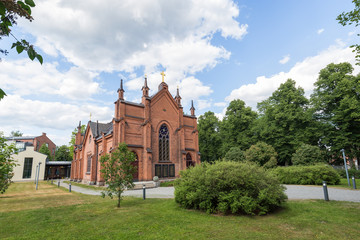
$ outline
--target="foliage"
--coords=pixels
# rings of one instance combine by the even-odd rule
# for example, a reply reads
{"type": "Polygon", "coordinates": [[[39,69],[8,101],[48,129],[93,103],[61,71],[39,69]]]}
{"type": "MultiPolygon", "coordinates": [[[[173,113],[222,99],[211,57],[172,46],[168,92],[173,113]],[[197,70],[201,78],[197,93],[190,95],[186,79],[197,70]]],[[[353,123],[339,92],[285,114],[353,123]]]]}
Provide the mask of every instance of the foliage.
{"type": "Polygon", "coordinates": [[[340,177],[338,173],[331,166],[322,164],[307,166],[299,166],[279,167],[271,171],[279,178],[277,179],[283,184],[290,184],[311,185],[321,185],[324,180],[331,185],[335,185],[340,183],[340,177]]]}
{"type": "MultiPolygon", "coordinates": [[[[76,135],[78,131],[78,128],[75,128],[73,132],[72,130],[71,138],[69,144],[69,150],[71,158],[73,159],[74,152],[75,138],[76,135]]],[[[84,134],[86,129],[86,125],[81,125],[81,134],[84,134]]]]}
{"type": "Polygon", "coordinates": [[[315,135],[319,132],[313,130],[312,127],[316,126],[316,122],[312,119],[312,112],[309,108],[309,100],[304,95],[304,90],[300,87],[296,88],[296,84],[294,80],[288,79],[285,83],[281,84],[279,88],[265,101],[258,103],[258,107],[260,114],[260,118],[257,122],[256,129],[256,134],[260,140],[272,145],[278,154],[278,163],[282,165],[290,164],[291,156],[302,143],[310,143],[317,142],[319,136],[315,135]]]}
{"type": "MultiPolygon", "coordinates": [[[[353,168],[349,169],[348,170],[349,177],[350,179],[353,175],[356,179],[360,179],[360,170],[357,170],[353,168]]],[[[337,171],[341,178],[347,178],[345,169],[337,169],[337,171]]]]}
{"type": "Polygon", "coordinates": [[[108,195],[111,199],[114,196],[116,196],[118,200],[117,207],[120,208],[120,202],[122,198],[121,194],[123,193],[125,189],[134,187],[133,180],[133,175],[137,169],[132,164],[135,160],[135,156],[133,152],[130,151],[125,143],[120,143],[117,149],[112,152],[110,156],[107,154],[100,158],[101,168],[100,172],[101,172],[107,186],[107,191],[102,192],[102,196],[108,195]]]}
{"type": "Polygon", "coordinates": [[[318,146],[315,146],[307,144],[302,144],[296,151],[293,155],[292,158],[292,164],[295,165],[313,165],[317,163],[325,163],[325,158],[324,154],[320,149],[318,146]]]}
{"type": "MultiPolygon", "coordinates": [[[[10,35],[14,37],[16,41],[11,48],[16,48],[16,50],[19,54],[25,50],[27,53],[29,58],[32,60],[37,59],[42,65],[43,61],[42,56],[37,53],[32,45],[30,45],[27,41],[23,39],[19,40],[11,33],[11,27],[16,24],[17,17],[23,17],[31,21],[33,20],[31,13],[31,8],[36,6],[33,0],[25,0],[25,2],[21,1],[9,0],[0,0],[0,41],[3,36],[8,36],[10,35]]],[[[0,87],[0,101],[6,94],[0,87]]],[[[7,54],[7,50],[0,49],[0,53],[7,54]]]]}
{"type": "Polygon", "coordinates": [[[245,158],[247,161],[254,162],[265,168],[272,168],[277,166],[277,154],[273,147],[263,142],[259,142],[254,145],[253,145],[246,151],[245,152],[245,158]]]}
{"type": "Polygon", "coordinates": [[[220,158],[220,151],[221,139],[219,133],[219,126],[220,122],[213,112],[209,111],[199,117],[198,123],[199,139],[199,149],[201,153],[201,162],[212,162],[220,158]]]}
{"type": "Polygon", "coordinates": [[[45,142],[44,144],[42,144],[38,152],[42,153],[48,156],[47,157],[51,162],[53,159],[53,155],[52,157],[51,152],[50,150],[46,144],[45,142]]]}
{"type": "Polygon", "coordinates": [[[226,153],[225,158],[225,160],[228,161],[234,161],[238,162],[245,161],[245,156],[243,151],[238,147],[233,147],[226,153]]]}
{"type": "Polygon", "coordinates": [[[192,209],[199,209],[211,213],[221,212],[224,213],[239,213],[253,215],[257,214],[260,215],[265,214],[281,206],[287,197],[284,193],[284,187],[280,185],[276,179],[270,175],[262,168],[260,168],[254,164],[248,163],[224,161],[219,161],[211,165],[207,164],[198,165],[180,173],[181,177],[175,185],[175,201],[185,208],[192,209]]]}
{"type": "Polygon", "coordinates": [[[354,68],[348,63],[333,64],[333,63],[320,71],[319,77],[315,84],[315,89],[311,97],[311,99],[315,112],[314,116],[321,125],[323,131],[323,135],[320,139],[320,143],[324,146],[330,147],[331,159],[337,158],[341,161],[340,149],[345,149],[346,156],[352,159],[356,157],[359,159],[360,155],[360,143],[358,140],[360,137],[360,77],[351,75],[354,68]]]}
{"type": "Polygon", "coordinates": [[[69,148],[65,145],[63,145],[61,146],[56,148],[55,155],[55,161],[72,161],[72,157],[71,157],[69,148]]]}
{"type": "Polygon", "coordinates": [[[14,173],[13,174],[13,169],[16,165],[16,164],[12,158],[11,155],[15,153],[16,149],[14,144],[8,145],[6,144],[6,140],[2,135],[0,131],[0,193],[3,194],[9,186],[11,183],[11,178],[13,177],[14,173]]]}
{"type": "Polygon", "coordinates": [[[225,116],[220,126],[220,134],[222,139],[227,141],[222,141],[222,150],[221,148],[222,155],[225,155],[231,147],[240,147],[240,149],[248,149],[253,142],[253,134],[251,130],[255,120],[257,117],[257,113],[253,111],[250,107],[245,107],[245,102],[239,99],[235,100],[231,101],[226,111],[225,116]]]}
{"type": "Polygon", "coordinates": [[[15,131],[11,131],[10,136],[13,137],[19,137],[23,136],[23,133],[18,130],[13,130],[15,131]]]}
{"type": "MultiPolygon", "coordinates": [[[[355,27],[359,26],[360,16],[360,0],[353,0],[352,2],[354,3],[355,7],[355,9],[349,12],[344,12],[337,16],[336,21],[337,19],[342,26],[351,25],[354,23],[355,27]]],[[[350,47],[354,48],[353,52],[356,52],[356,57],[355,57],[357,61],[356,65],[360,65],[360,46],[359,44],[355,44],[350,47]]],[[[360,34],[358,34],[356,35],[360,36],[360,34]]]]}

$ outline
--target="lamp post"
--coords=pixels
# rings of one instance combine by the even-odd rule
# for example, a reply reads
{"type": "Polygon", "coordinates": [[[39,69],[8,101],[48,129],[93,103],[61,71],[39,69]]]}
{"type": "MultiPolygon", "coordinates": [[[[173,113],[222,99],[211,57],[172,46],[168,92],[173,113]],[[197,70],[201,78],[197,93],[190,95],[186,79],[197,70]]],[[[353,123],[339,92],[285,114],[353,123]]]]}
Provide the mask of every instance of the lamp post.
{"type": "Polygon", "coordinates": [[[36,165],[36,169],[35,178],[34,184],[38,183],[37,182],[37,177],[38,173],[37,175],[38,171],[38,167],[40,166],[36,165]]]}
{"type": "Polygon", "coordinates": [[[348,186],[351,186],[348,172],[346,160],[345,153],[344,149],[341,149],[342,155],[343,153],[344,165],[345,169],[348,183],[348,186]]]}
{"type": "Polygon", "coordinates": [[[37,175],[36,182],[36,191],[38,188],[39,175],[41,162],[39,162],[38,167],[37,175]]]}

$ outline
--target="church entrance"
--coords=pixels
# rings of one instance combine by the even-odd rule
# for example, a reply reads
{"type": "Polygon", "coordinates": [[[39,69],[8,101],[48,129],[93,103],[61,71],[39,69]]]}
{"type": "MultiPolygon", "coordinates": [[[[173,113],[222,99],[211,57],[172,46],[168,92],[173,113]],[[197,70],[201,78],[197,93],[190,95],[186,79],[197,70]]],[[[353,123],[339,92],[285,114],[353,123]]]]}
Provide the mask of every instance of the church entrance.
{"type": "Polygon", "coordinates": [[[175,164],[155,164],[155,176],[159,176],[157,177],[161,178],[175,177],[175,164]]]}

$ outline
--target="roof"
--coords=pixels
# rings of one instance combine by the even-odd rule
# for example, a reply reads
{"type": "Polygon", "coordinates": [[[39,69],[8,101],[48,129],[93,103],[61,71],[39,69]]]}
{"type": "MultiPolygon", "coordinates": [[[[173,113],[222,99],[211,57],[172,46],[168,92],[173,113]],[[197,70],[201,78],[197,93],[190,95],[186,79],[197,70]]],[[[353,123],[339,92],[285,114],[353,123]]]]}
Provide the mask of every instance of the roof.
{"type": "Polygon", "coordinates": [[[113,129],[112,122],[106,123],[101,123],[89,121],[90,128],[91,132],[94,137],[97,137],[101,135],[101,133],[104,133],[106,135],[112,131],[113,129]]]}
{"type": "Polygon", "coordinates": [[[60,165],[71,165],[72,162],[70,161],[47,161],[46,164],[47,165],[59,166],[60,165]]]}
{"type": "Polygon", "coordinates": [[[22,136],[20,137],[5,137],[5,139],[10,140],[32,140],[36,138],[38,136],[22,136]]]}

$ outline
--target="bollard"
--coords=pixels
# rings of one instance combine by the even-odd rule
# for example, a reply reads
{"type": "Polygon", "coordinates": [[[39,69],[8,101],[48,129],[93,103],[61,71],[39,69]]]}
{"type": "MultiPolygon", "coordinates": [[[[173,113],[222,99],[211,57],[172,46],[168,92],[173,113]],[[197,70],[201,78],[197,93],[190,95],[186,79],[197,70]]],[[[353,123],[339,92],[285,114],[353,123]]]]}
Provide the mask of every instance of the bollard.
{"type": "Polygon", "coordinates": [[[58,187],[60,187],[60,179],[58,182],[58,187]]]}
{"type": "Polygon", "coordinates": [[[326,181],[323,181],[323,187],[324,195],[324,199],[325,201],[329,201],[329,199],[327,187],[326,181]]]}
{"type": "Polygon", "coordinates": [[[146,192],[145,183],[143,186],[143,200],[147,199],[146,198],[146,192]]]}
{"type": "Polygon", "coordinates": [[[69,184],[69,192],[71,192],[71,181],[69,184]]]}
{"type": "Polygon", "coordinates": [[[353,188],[354,189],[356,189],[356,183],[355,178],[356,177],[352,176],[353,188]]]}
{"type": "Polygon", "coordinates": [[[53,179],[51,179],[51,184],[53,184],[53,179]]]}

